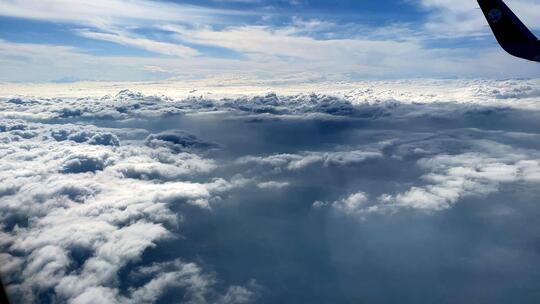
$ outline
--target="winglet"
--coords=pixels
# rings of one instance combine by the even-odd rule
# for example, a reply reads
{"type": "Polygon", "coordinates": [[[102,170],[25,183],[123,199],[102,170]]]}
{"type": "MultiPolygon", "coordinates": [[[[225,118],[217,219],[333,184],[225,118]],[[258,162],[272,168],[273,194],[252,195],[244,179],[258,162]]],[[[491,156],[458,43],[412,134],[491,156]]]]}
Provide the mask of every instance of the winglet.
{"type": "Polygon", "coordinates": [[[540,44],[537,38],[521,21],[502,0],[478,0],[479,5],[485,16],[497,40],[504,50],[515,56],[536,61],[540,61],[540,44]]]}

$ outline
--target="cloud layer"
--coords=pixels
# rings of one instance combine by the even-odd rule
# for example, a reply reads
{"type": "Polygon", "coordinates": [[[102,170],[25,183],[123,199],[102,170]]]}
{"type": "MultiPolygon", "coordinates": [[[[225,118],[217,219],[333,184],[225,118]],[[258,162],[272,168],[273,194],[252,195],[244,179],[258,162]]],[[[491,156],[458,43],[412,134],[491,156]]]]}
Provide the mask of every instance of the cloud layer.
{"type": "MultiPolygon", "coordinates": [[[[97,300],[110,303],[205,303],[391,301],[398,297],[411,304],[418,293],[433,301],[449,291],[463,290],[471,299],[501,303],[508,297],[525,292],[527,299],[536,299],[534,292],[502,289],[492,296],[481,293],[486,284],[505,285],[510,279],[524,286],[535,286],[535,277],[521,272],[538,263],[538,251],[531,244],[537,224],[514,225],[538,213],[536,201],[540,179],[538,80],[490,80],[442,81],[421,80],[405,82],[367,82],[352,88],[321,88],[322,93],[272,93],[239,97],[211,98],[209,94],[181,99],[126,90],[100,98],[88,97],[73,98],[18,96],[0,98],[0,272],[12,299],[27,303],[92,303],[97,300]],[[406,276],[419,278],[404,289],[395,279],[406,276]],[[392,293],[373,292],[382,285],[393,289],[392,293]],[[491,237],[470,232],[468,224],[491,237]],[[435,277],[445,279],[444,289],[436,284],[435,277]],[[470,282],[471,275],[487,279],[470,282]],[[502,272],[502,276],[489,276],[493,271],[502,272]],[[389,255],[397,250],[403,255],[389,255]]],[[[451,300],[459,300],[460,293],[452,292],[451,300]]]]}

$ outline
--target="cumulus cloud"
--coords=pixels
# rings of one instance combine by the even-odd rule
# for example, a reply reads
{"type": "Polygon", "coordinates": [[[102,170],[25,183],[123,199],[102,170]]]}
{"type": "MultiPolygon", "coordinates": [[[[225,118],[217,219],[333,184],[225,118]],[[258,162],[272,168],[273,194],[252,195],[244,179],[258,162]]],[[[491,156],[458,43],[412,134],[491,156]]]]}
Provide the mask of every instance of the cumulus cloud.
{"type": "Polygon", "coordinates": [[[130,275],[140,277],[150,277],[152,279],[139,288],[132,290],[131,297],[135,302],[141,301],[145,303],[152,303],[159,299],[162,294],[171,288],[181,288],[187,290],[182,302],[189,303],[233,303],[237,304],[250,303],[255,300],[257,286],[256,282],[249,282],[246,287],[242,286],[231,286],[221,293],[216,292],[213,287],[216,283],[215,275],[203,271],[199,265],[192,263],[187,263],[179,259],[169,262],[159,263],[139,268],[130,275]]]}
{"type": "Polygon", "coordinates": [[[125,157],[123,161],[110,166],[109,170],[116,172],[127,178],[150,180],[173,180],[183,177],[187,177],[199,174],[208,173],[215,169],[217,166],[214,160],[204,158],[195,154],[187,153],[180,153],[173,155],[168,151],[159,149],[151,151],[144,147],[137,147],[123,151],[125,157]]]}
{"type": "Polygon", "coordinates": [[[74,173],[95,172],[99,170],[103,170],[107,165],[107,155],[89,155],[81,154],[79,155],[75,154],[71,154],[62,164],[59,172],[66,173],[74,173]]]}
{"type": "Polygon", "coordinates": [[[365,208],[369,201],[369,199],[366,194],[362,192],[351,194],[351,195],[345,198],[329,203],[327,202],[317,201],[313,203],[313,207],[317,208],[321,208],[330,206],[345,214],[350,215],[354,215],[358,213],[363,213],[365,210],[365,208]]]}
{"type": "Polygon", "coordinates": [[[507,155],[495,157],[489,154],[475,153],[468,153],[456,155],[439,155],[433,158],[419,160],[419,166],[430,172],[422,177],[431,184],[421,187],[413,187],[408,191],[392,196],[384,196],[383,201],[399,207],[432,210],[441,210],[449,208],[463,197],[475,195],[485,195],[497,192],[501,184],[521,182],[532,183],[538,182],[539,169],[538,159],[515,153],[510,147],[505,147],[507,155]]]}
{"type": "MultiPolygon", "coordinates": [[[[535,184],[539,182],[540,170],[539,156],[536,151],[524,150],[517,150],[509,146],[490,141],[477,141],[477,142],[465,144],[466,149],[483,151],[449,155],[442,150],[433,150],[434,156],[423,158],[417,161],[417,166],[426,173],[420,177],[424,184],[411,187],[406,191],[395,194],[383,193],[375,199],[369,199],[365,192],[360,192],[333,202],[324,202],[318,201],[313,204],[314,208],[331,207],[347,215],[359,215],[364,216],[371,213],[393,213],[402,210],[416,210],[430,212],[440,211],[448,209],[466,197],[477,196],[484,197],[498,192],[503,185],[513,183],[535,184]]],[[[404,150],[396,149],[397,153],[419,153],[416,151],[404,150]]],[[[418,155],[424,155],[424,150],[418,155]]]]}
{"type": "Polygon", "coordinates": [[[199,139],[195,136],[184,131],[180,130],[168,130],[170,131],[163,132],[156,134],[149,135],[146,140],[146,144],[150,147],[154,148],[163,147],[170,149],[176,152],[178,152],[195,149],[198,150],[207,150],[218,147],[213,143],[203,141],[199,139]]]}
{"type": "MultiPolygon", "coordinates": [[[[415,81],[413,86],[410,81],[385,81],[350,83],[338,85],[330,84],[321,88],[317,85],[297,88],[284,86],[273,86],[274,90],[283,90],[285,94],[267,93],[268,87],[264,85],[242,88],[229,95],[221,87],[209,87],[206,94],[195,96],[188,92],[193,90],[193,86],[209,86],[204,82],[193,83],[181,90],[176,99],[162,95],[150,84],[132,84],[148,94],[133,90],[125,89],[118,92],[118,84],[90,86],[89,91],[108,93],[100,98],[90,97],[47,98],[27,96],[9,97],[0,97],[0,117],[43,120],[52,119],[111,119],[124,120],[142,118],[167,117],[184,114],[217,113],[224,111],[229,113],[251,115],[258,118],[281,118],[293,116],[297,118],[370,118],[428,116],[438,115],[463,115],[465,111],[484,110],[499,110],[503,108],[522,108],[537,109],[536,98],[540,95],[538,78],[529,80],[423,80],[415,81]],[[323,92],[305,94],[302,90],[323,92]],[[249,95],[241,94],[244,88],[249,95]]],[[[118,140],[111,134],[97,134],[89,128],[74,127],[66,124],[65,130],[53,135],[60,140],[89,141],[95,144],[116,145],[118,140]]],[[[3,88],[0,83],[0,95],[16,95],[14,89],[27,90],[31,91],[36,88],[12,85],[3,88]]],[[[51,91],[51,95],[62,94],[70,88],[50,86],[36,87],[40,91],[51,91]]],[[[186,85],[177,82],[159,84],[161,90],[174,90],[177,86],[186,85]]]]}
{"type": "Polygon", "coordinates": [[[198,155],[180,151],[176,146],[205,148],[209,146],[189,135],[176,131],[166,135],[149,136],[150,140],[124,144],[113,134],[99,127],[72,125],[50,125],[26,122],[21,120],[2,120],[0,136],[0,159],[1,173],[0,218],[10,227],[4,227],[0,245],[2,249],[2,274],[14,299],[33,303],[40,297],[54,297],[60,301],[76,303],[89,303],[98,298],[114,303],[135,302],[141,297],[150,303],[169,287],[184,288],[193,294],[193,303],[201,303],[213,289],[208,285],[201,296],[195,285],[199,280],[205,285],[203,270],[194,264],[178,265],[178,271],[158,275],[149,281],[148,286],[134,289],[132,298],[121,295],[118,289],[118,274],[127,265],[139,261],[144,251],[155,246],[162,240],[173,238],[179,224],[179,215],[171,210],[170,204],[189,204],[209,210],[210,201],[232,189],[242,186],[241,182],[213,178],[205,182],[181,181],[177,179],[209,172],[216,168],[214,162],[198,155]],[[186,283],[181,283],[176,279],[185,277],[186,283]],[[190,266],[194,271],[185,273],[190,266]],[[169,144],[156,144],[160,140],[169,144]]]}

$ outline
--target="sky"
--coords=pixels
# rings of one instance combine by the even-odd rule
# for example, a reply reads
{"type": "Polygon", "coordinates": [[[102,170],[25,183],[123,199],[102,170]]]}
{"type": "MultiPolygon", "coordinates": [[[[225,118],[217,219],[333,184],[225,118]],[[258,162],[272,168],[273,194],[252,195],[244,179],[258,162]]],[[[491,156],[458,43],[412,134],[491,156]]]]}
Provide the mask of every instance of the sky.
{"type": "MultiPolygon", "coordinates": [[[[293,0],[289,1],[249,0],[173,1],[131,0],[127,1],[111,0],[81,1],[55,0],[0,0],[0,82],[69,82],[85,80],[118,81],[140,81],[172,79],[221,81],[226,79],[266,81],[279,79],[290,83],[332,81],[350,81],[368,79],[481,77],[495,78],[539,77],[540,71],[537,65],[508,56],[497,45],[475,1],[417,0],[353,1],[293,0]]],[[[540,28],[540,0],[507,0],[508,4],[536,34],[540,28]]]]}

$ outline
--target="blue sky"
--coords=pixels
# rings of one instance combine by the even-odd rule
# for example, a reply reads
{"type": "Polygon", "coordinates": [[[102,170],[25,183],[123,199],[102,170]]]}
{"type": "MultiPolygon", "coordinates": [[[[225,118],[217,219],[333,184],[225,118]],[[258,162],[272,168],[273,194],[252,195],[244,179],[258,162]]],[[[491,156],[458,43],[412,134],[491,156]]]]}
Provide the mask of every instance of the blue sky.
{"type": "MultiPolygon", "coordinates": [[[[391,0],[387,1],[255,0],[161,1],[139,0],[124,1],[114,0],[77,1],[57,0],[0,0],[0,63],[3,67],[0,81],[37,82],[76,80],[113,80],[210,79],[266,80],[287,79],[297,82],[430,77],[476,77],[495,78],[540,76],[538,65],[510,57],[498,48],[473,0],[391,0]]],[[[535,32],[540,28],[540,0],[507,0],[509,4],[535,32]]]]}

